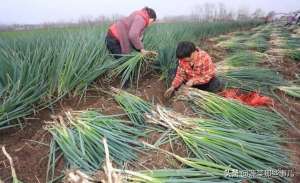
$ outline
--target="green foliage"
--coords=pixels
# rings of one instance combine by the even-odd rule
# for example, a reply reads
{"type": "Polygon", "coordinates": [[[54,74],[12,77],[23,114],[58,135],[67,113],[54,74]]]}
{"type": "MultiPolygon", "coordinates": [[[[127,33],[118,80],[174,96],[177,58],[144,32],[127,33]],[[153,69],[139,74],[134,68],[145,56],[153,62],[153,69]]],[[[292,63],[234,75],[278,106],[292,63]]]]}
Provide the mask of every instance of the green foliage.
{"type": "Polygon", "coordinates": [[[287,94],[291,96],[296,98],[300,98],[300,87],[298,86],[281,86],[283,87],[278,87],[278,89],[283,91],[287,94]]]}
{"type": "Polygon", "coordinates": [[[114,96],[114,98],[117,102],[123,109],[127,114],[129,118],[133,123],[137,125],[141,125],[145,124],[145,120],[144,117],[145,113],[150,112],[151,106],[149,103],[136,96],[129,93],[125,91],[113,88],[114,96]]]}
{"type": "Polygon", "coordinates": [[[0,129],[11,127],[17,125],[16,120],[31,114],[35,111],[45,107],[58,100],[65,95],[70,93],[81,94],[91,82],[111,68],[111,59],[107,54],[104,42],[105,36],[104,32],[100,32],[95,28],[88,28],[75,31],[60,32],[52,31],[46,31],[39,34],[30,33],[21,33],[12,38],[0,37],[0,61],[1,65],[0,80],[0,129]]]}
{"type": "Polygon", "coordinates": [[[159,124],[169,129],[172,129],[184,142],[195,157],[196,158],[190,158],[192,162],[186,163],[191,167],[195,168],[197,163],[202,160],[212,162],[224,167],[229,166],[233,169],[244,170],[251,170],[268,169],[272,167],[286,167],[290,165],[287,154],[280,146],[281,141],[278,137],[269,135],[258,134],[243,130],[229,125],[223,121],[218,121],[201,118],[190,118],[171,111],[159,106],[157,106],[156,110],[150,115],[147,116],[152,123],[159,124]]]}
{"type": "MultiPolygon", "coordinates": [[[[96,26],[65,28],[59,28],[39,29],[30,31],[18,32],[4,32],[0,33],[0,78],[0,129],[6,128],[21,124],[18,120],[33,113],[34,111],[44,108],[57,101],[64,96],[69,94],[80,95],[95,79],[104,74],[109,70],[113,69],[117,75],[122,75],[122,85],[128,81],[138,80],[140,73],[140,69],[146,61],[140,54],[126,57],[120,62],[115,62],[108,54],[105,45],[105,39],[107,28],[106,24],[100,27],[96,26]]],[[[155,50],[159,52],[156,62],[156,67],[162,74],[162,78],[169,82],[172,78],[172,70],[176,69],[177,61],[175,58],[175,49],[178,42],[182,40],[195,40],[213,36],[235,30],[242,27],[250,27],[258,25],[256,21],[242,22],[230,21],[228,22],[200,23],[186,23],[158,24],[151,27],[147,32],[144,41],[147,49],[155,50]]]]}
{"type": "Polygon", "coordinates": [[[262,62],[263,56],[263,55],[257,52],[245,51],[239,51],[241,52],[236,52],[234,53],[229,57],[225,59],[226,64],[230,65],[231,66],[237,67],[248,66],[253,66],[257,65],[257,64],[262,62]]]}
{"type": "Polygon", "coordinates": [[[293,50],[288,50],[286,54],[287,54],[287,56],[293,60],[297,61],[298,63],[300,60],[300,50],[295,50],[297,49],[293,50]]]}
{"type": "Polygon", "coordinates": [[[127,170],[115,170],[115,172],[120,173],[122,173],[121,174],[123,178],[122,182],[143,183],[180,183],[178,182],[185,183],[209,182],[214,182],[218,183],[219,182],[225,183],[234,182],[229,180],[225,179],[220,176],[216,175],[212,175],[206,171],[189,168],[184,168],[180,169],[166,169],[150,170],[140,171],[136,172],[127,170]]]}
{"type": "MultiPolygon", "coordinates": [[[[67,119],[64,120],[49,127],[48,130],[51,134],[53,136],[52,149],[49,160],[49,170],[55,167],[57,150],[61,152],[66,160],[67,164],[72,168],[79,168],[85,171],[95,171],[101,169],[105,156],[104,147],[101,140],[105,137],[109,146],[109,150],[112,161],[121,166],[126,162],[137,160],[137,152],[142,149],[142,145],[137,139],[146,135],[135,127],[131,127],[129,122],[115,118],[114,116],[106,116],[94,111],[86,111],[78,114],[75,113],[71,114],[67,114],[67,119]]],[[[53,171],[48,175],[53,176],[53,171]]]]}
{"type": "Polygon", "coordinates": [[[272,70],[258,67],[242,67],[240,68],[236,68],[225,71],[220,69],[218,70],[220,78],[224,80],[225,83],[227,88],[237,88],[246,91],[259,91],[265,94],[266,95],[272,95],[271,91],[277,87],[277,86],[286,85],[287,83],[280,74],[272,70]]]}
{"type": "Polygon", "coordinates": [[[227,99],[215,94],[196,89],[190,88],[187,97],[180,97],[185,100],[191,103],[193,108],[196,112],[209,117],[216,120],[221,121],[242,129],[247,130],[258,133],[269,133],[280,134],[277,130],[284,126],[284,119],[276,113],[269,111],[265,109],[252,107],[231,99],[227,99]]]}

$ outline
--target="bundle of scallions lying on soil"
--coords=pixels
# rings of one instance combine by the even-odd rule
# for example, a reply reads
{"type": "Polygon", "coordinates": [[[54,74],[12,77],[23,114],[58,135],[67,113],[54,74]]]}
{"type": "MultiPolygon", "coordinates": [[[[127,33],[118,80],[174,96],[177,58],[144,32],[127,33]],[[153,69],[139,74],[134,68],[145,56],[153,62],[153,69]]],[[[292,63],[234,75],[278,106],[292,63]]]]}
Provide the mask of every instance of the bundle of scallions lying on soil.
{"type": "Polygon", "coordinates": [[[147,115],[148,122],[158,124],[174,131],[182,140],[193,154],[193,161],[204,160],[224,166],[228,166],[234,169],[243,170],[249,170],[272,169],[289,167],[290,165],[287,154],[281,147],[280,143],[284,141],[276,136],[258,134],[237,128],[222,121],[219,121],[202,118],[191,118],[183,116],[160,106],[156,106],[156,110],[153,110],[152,113],[147,115]]]}
{"type": "MultiPolygon", "coordinates": [[[[93,172],[102,168],[105,155],[104,149],[101,139],[106,137],[112,162],[116,163],[117,168],[112,170],[122,178],[122,182],[151,183],[167,183],[188,182],[192,183],[201,181],[206,182],[241,182],[241,177],[232,179],[225,176],[226,171],[243,170],[268,170],[289,167],[288,153],[282,149],[280,145],[284,140],[275,135],[269,133],[263,134],[259,134],[237,127],[239,126],[224,120],[221,116],[213,119],[186,117],[160,106],[153,107],[149,104],[138,97],[121,90],[113,89],[113,95],[127,113],[130,119],[135,123],[136,127],[132,127],[132,123],[119,119],[114,116],[105,116],[97,112],[89,111],[78,113],[67,114],[65,120],[61,120],[49,129],[54,138],[51,144],[51,152],[49,162],[49,174],[53,180],[54,168],[59,156],[55,154],[59,148],[68,163],[69,167],[78,168],[85,172],[93,172]],[[156,126],[163,128],[185,144],[190,152],[187,157],[183,157],[153,145],[142,142],[141,137],[145,137],[145,133],[138,129],[140,122],[144,122],[146,118],[147,125],[156,126]],[[137,153],[142,151],[151,149],[159,151],[169,156],[171,156],[181,164],[180,168],[174,169],[142,170],[141,171],[118,169],[125,162],[129,162],[138,159],[137,153]],[[129,100],[124,100],[127,96],[129,100]]],[[[244,110],[254,112],[242,105],[240,106],[234,102],[228,101],[228,105],[235,105],[239,108],[245,107],[244,110]]],[[[286,181],[286,178],[277,177],[271,180],[280,181],[286,181]]],[[[238,113],[230,114],[233,120],[238,113]]],[[[258,178],[258,180],[265,181],[269,181],[265,178],[258,178]]],[[[245,125],[239,124],[242,128],[252,123],[245,125]]],[[[214,102],[222,104],[224,101],[214,102]]],[[[200,93],[204,91],[196,90],[200,93]]],[[[266,116],[270,113],[264,113],[266,116]]],[[[236,121],[245,119],[236,119],[236,121]]],[[[247,180],[251,181],[251,177],[247,180]]],[[[145,124],[140,125],[145,127],[145,124]]],[[[193,97],[200,97],[196,95],[193,97]]]]}
{"type": "MultiPolygon", "coordinates": [[[[184,168],[180,169],[168,169],[146,170],[142,171],[134,172],[136,171],[123,170],[115,169],[114,171],[120,174],[121,176],[122,182],[143,183],[196,183],[201,182],[205,183],[212,182],[220,182],[224,183],[235,182],[232,180],[223,178],[222,176],[214,175],[208,172],[191,168],[184,168]]],[[[237,183],[237,178],[236,181],[237,183]]]]}
{"type": "Polygon", "coordinates": [[[133,128],[131,122],[119,119],[114,116],[106,116],[94,111],[86,111],[80,112],[66,113],[66,117],[48,128],[53,137],[53,141],[51,143],[49,162],[49,176],[53,178],[55,166],[57,162],[57,150],[59,149],[70,168],[79,168],[85,171],[95,171],[101,168],[105,155],[103,145],[100,140],[106,137],[109,145],[109,150],[111,153],[111,158],[113,162],[119,165],[129,161],[133,161],[137,159],[137,152],[139,152],[143,146],[141,142],[138,141],[138,138],[145,136],[145,133],[134,127],[133,128]]]}
{"type": "Polygon", "coordinates": [[[279,86],[285,86],[288,82],[284,80],[282,76],[278,73],[277,72],[270,69],[263,68],[257,67],[238,67],[240,68],[228,69],[230,70],[225,70],[221,68],[218,69],[218,75],[223,79],[226,84],[226,87],[231,88],[237,88],[244,91],[258,91],[264,94],[265,95],[270,95],[274,94],[273,90],[277,88],[279,86]]]}
{"type": "Polygon", "coordinates": [[[208,117],[231,125],[242,129],[264,134],[267,133],[280,134],[279,129],[283,127],[286,124],[283,118],[276,113],[268,110],[264,108],[257,108],[253,107],[243,104],[238,101],[231,99],[227,99],[213,93],[200,90],[193,88],[185,88],[188,90],[187,95],[179,95],[178,99],[187,101],[191,103],[194,110],[199,114],[204,115],[208,117]]]}
{"type": "Polygon", "coordinates": [[[251,66],[255,66],[260,63],[262,63],[262,61],[264,57],[264,55],[258,52],[250,51],[240,51],[233,54],[227,58],[225,60],[226,64],[230,66],[237,67],[241,67],[245,66],[247,67],[251,66]]]}
{"type": "Polygon", "coordinates": [[[300,86],[281,86],[283,87],[278,87],[278,89],[284,92],[288,95],[296,98],[300,98],[300,86]]]}
{"type": "MultiPolygon", "coordinates": [[[[267,131],[273,128],[276,132],[283,122],[280,116],[275,113],[263,109],[259,109],[247,106],[235,101],[228,100],[211,93],[195,89],[191,89],[188,93],[188,97],[193,97],[190,101],[207,104],[211,101],[211,105],[224,104],[224,106],[220,106],[214,114],[220,114],[214,120],[198,118],[187,118],[159,106],[151,114],[147,114],[150,109],[150,105],[147,105],[146,111],[142,108],[130,108],[131,112],[134,111],[141,116],[146,113],[147,118],[147,122],[158,124],[173,130],[186,144],[197,158],[207,161],[211,161],[223,166],[228,166],[242,170],[249,169],[254,169],[276,167],[284,167],[289,165],[286,154],[280,147],[280,143],[285,142],[276,135],[270,134],[272,133],[267,131]],[[238,115],[237,108],[244,112],[247,115],[238,115]],[[260,131],[262,134],[258,134],[251,132],[251,130],[260,131]],[[226,112],[226,104],[228,109],[234,108],[231,112],[226,112]],[[266,121],[264,126],[259,123],[261,120],[266,121]],[[228,116],[221,116],[224,112],[228,116]],[[264,134],[262,128],[268,132],[264,134]],[[253,117],[256,121],[250,121],[253,117]]],[[[127,100],[122,105],[129,106],[137,106],[146,103],[141,99],[118,89],[119,95],[128,96],[135,100],[127,100]]],[[[176,159],[184,163],[180,157],[175,156],[176,159]]]]}
{"type": "Polygon", "coordinates": [[[198,170],[190,168],[184,168],[180,169],[165,169],[147,170],[137,171],[118,169],[111,169],[111,175],[109,179],[107,174],[103,175],[103,172],[98,172],[94,175],[91,176],[79,170],[73,171],[67,171],[66,175],[65,180],[69,180],[70,182],[77,180],[81,180],[85,183],[103,182],[104,183],[108,182],[117,183],[160,183],[199,183],[197,182],[205,183],[212,182],[225,183],[240,182],[236,180],[238,179],[233,180],[222,178],[221,176],[213,175],[209,173],[202,170],[198,170]],[[110,179],[112,181],[107,181],[110,179]]]}
{"type": "Polygon", "coordinates": [[[114,98],[117,102],[123,109],[127,114],[127,115],[129,118],[134,124],[141,125],[145,124],[144,114],[148,112],[150,112],[151,106],[151,104],[134,95],[131,94],[123,90],[118,89],[114,88],[111,88],[114,98]]]}

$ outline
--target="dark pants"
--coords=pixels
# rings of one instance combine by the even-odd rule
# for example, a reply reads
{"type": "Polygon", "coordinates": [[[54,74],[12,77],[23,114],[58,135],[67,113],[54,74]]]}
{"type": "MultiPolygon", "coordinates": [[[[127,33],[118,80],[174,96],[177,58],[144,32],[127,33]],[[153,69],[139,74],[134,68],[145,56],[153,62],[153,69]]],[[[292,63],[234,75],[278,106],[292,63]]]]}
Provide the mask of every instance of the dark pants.
{"type": "MultiPolygon", "coordinates": [[[[197,88],[198,89],[207,91],[216,93],[217,92],[221,91],[222,89],[223,91],[224,86],[224,82],[219,79],[218,77],[215,77],[211,79],[208,83],[200,85],[194,85],[193,88],[197,88]]],[[[176,69],[171,69],[169,72],[169,74],[170,78],[174,79],[176,75],[177,69],[179,67],[176,67],[176,69]]]]}
{"type": "Polygon", "coordinates": [[[194,85],[193,87],[198,89],[207,91],[212,92],[218,92],[222,90],[223,89],[223,85],[221,81],[216,77],[215,77],[211,79],[208,83],[200,85],[194,85]]]}
{"type": "Polygon", "coordinates": [[[119,55],[122,54],[120,42],[114,37],[109,33],[108,33],[105,40],[106,46],[110,53],[113,54],[117,54],[112,56],[117,59],[122,57],[119,55]]]}
{"type": "MultiPolygon", "coordinates": [[[[122,57],[120,54],[122,54],[120,42],[113,36],[109,33],[108,33],[106,37],[105,44],[106,42],[106,46],[110,53],[112,54],[115,59],[118,59],[122,57]],[[117,55],[115,55],[113,54],[116,54],[117,55]]],[[[129,87],[129,80],[127,80],[122,87],[127,88],[129,87]]]]}

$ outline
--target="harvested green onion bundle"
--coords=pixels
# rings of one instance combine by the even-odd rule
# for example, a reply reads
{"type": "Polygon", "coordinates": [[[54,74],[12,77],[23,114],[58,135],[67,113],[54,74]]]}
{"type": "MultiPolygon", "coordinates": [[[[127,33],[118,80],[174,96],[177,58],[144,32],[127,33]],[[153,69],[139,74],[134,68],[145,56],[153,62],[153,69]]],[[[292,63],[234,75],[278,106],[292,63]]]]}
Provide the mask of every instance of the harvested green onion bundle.
{"type": "Polygon", "coordinates": [[[227,71],[222,71],[222,69],[219,69],[220,72],[218,73],[220,77],[226,81],[226,87],[231,88],[238,88],[245,91],[255,91],[259,90],[261,92],[266,95],[270,95],[270,91],[278,86],[281,86],[286,84],[287,83],[280,74],[272,70],[263,68],[255,67],[250,67],[246,68],[242,67],[242,68],[235,69],[227,71]]]}
{"type": "Polygon", "coordinates": [[[236,127],[261,133],[279,133],[278,129],[284,125],[284,119],[276,113],[265,110],[266,109],[252,107],[231,99],[227,99],[213,93],[191,88],[190,87],[187,96],[179,96],[180,99],[188,101],[192,103],[192,106],[195,111],[201,114],[207,115],[209,117],[216,120],[223,121],[236,127]]]}
{"type": "Polygon", "coordinates": [[[150,61],[155,59],[155,58],[147,56],[142,55],[144,54],[138,53],[136,53],[132,56],[124,56],[116,62],[117,66],[113,70],[111,74],[113,76],[117,76],[121,75],[121,84],[122,88],[127,82],[131,82],[129,83],[132,84],[135,78],[138,85],[138,81],[140,77],[140,73],[142,68],[142,66],[146,61],[150,61]],[[120,63],[121,61],[121,65],[120,63]]]}
{"type": "Polygon", "coordinates": [[[244,44],[243,44],[247,39],[248,41],[248,38],[243,36],[236,36],[238,37],[234,37],[228,40],[222,41],[217,45],[226,49],[231,52],[237,52],[241,50],[245,50],[246,48],[244,44]]]}
{"type": "Polygon", "coordinates": [[[259,52],[265,52],[268,48],[268,43],[267,39],[262,35],[260,34],[256,35],[253,35],[253,37],[244,43],[247,48],[248,49],[252,49],[250,50],[254,49],[259,52]]]}
{"type": "Polygon", "coordinates": [[[279,144],[281,140],[275,136],[261,135],[233,127],[222,121],[218,121],[199,118],[188,118],[159,106],[157,106],[157,109],[147,116],[150,123],[158,124],[174,131],[181,138],[191,151],[196,158],[201,160],[210,161],[217,164],[225,166],[229,166],[234,169],[243,170],[255,170],[287,167],[290,165],[287,154],[281,148],[279,144]]]}
{"type": "Polygon", "coordinates": [[[232,171],[232,168],[229,166],[220,165],[210,161],[197,158],[185,157],[180,156],[150,144],[144,143],[143,144],[151,149],[157,150],[167,155],[171,156],[181,163],[185,167],[190,167],[187,169],[175,169],[177,170],[172,169],[158,170],[144,171],[136,172],[124,170],[120,170],[116,169],[114,170],[123,174],[131,175],[133,177],[129,177],[129,180],[149,181],[168,182],[172,180],[176,180],[179,181],[179,179],[186,178],[184,182],[188,182],[193,181],[195,177],[185,177],[188,175],[193,176],[185,170],[192,170],[198,173],[197,179],[199,180],[203,178],[207,180],[208,179],[227,180],[226,175],[225,176],[226,171],[232,171]],[[179,173],[176,177],[175,172],[179,173]]]}
{"type": "Polygon", "coordinates": [[[278,87],[279,90],[283,91],[287,94],[293,97],[300,98],[300,87],[298,86],[285,86],[287,87],[281,86],[283,87],[278,87]]]}
{"type": "Polygon", "coordinates": [[[261,53],[248,51],[239,51],[241,52],[236,52],[229,57],[225,59],[225,61],[228,65],[236,67],[245,66],[254,66],[261,62],[262,62],[263,56],[261,53]]]}
{"type": "MultiPolygon", "coordinates": [[[[74,113],[75,115],[67,114],[67,121],[63,122],[60,124],[56,124],[49,129],[49,131],[52,135],[55,142],[63,154],[70,166],[74,168],[79,168],[85,171],[93,171],[98,170],[101,166],[105,157],[104,147],[100,140],[106,136],[112,161],[120,165],[127,161],[134,161],[137,157],[137,152],[143,145],[138,141],[138,137],[144,136],[144,134],[136,128],[126,125],[126,121],[114,118],[111,116],[105,116],[99,113],[91,111],[87,111],[79,114],[74,113]],[[71,126],[67,128],[66,123],[71,126]]],[[[50,162],[53,162],[54,157],[50,154],[50,162]]]]}
{"type": "Polygon", "coordinates": [[[286,55],[290,58],[294,60],[299,62],[300,60],[300,50],[294,49],[288,49],[290,50],[286,51],[286,55]]]}
{"type": "Polygon", "coordinates": [[[150,112],[151,106],[149,103],[136,96],[129,93],[125,91],[114,88],[112,88],[112,90],[114,94],[114,98],[117,102],[123,109],[127,114],[130,120],[135,124],[139,125],[143,125],[145,121],[144,116],[145,113],[150,112]]]}
{"type": "Polygon", "coordinates": [[[121,170],[115,169],[114,171],[122,175],[123,179],[122,181],[124,182],[141,183],[188,183],[209,182],[220,182],[225,183],[234,182],[232,181],[224,179],[222,176],[213,175],[210,173],[206,172],[202,170],[193,169],[189,168],[184,168],[186,169],[164,169],[152,170],[138,171],[138,172],[126,170],[121,170]]]}

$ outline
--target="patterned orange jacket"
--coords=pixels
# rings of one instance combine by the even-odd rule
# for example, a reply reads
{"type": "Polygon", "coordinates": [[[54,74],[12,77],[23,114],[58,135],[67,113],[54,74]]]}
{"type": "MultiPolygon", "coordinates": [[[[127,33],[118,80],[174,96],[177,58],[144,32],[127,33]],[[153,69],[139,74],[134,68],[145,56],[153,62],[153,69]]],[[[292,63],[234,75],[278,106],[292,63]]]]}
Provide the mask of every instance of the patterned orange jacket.
{"type": "Polygon", "coordinates": [[[208,83],[216,74],[216,68],[214,63],[213,63],[211,58],[205,51],[198,49],[196,57],[196,59],[191,62],[185,61],[184,59],[180,59],[175,78],[172,82],[172,85],[175,89],[179,87],[181,84],[189,81],[192,80],[194,85],[199,85],[208,83]]]}

